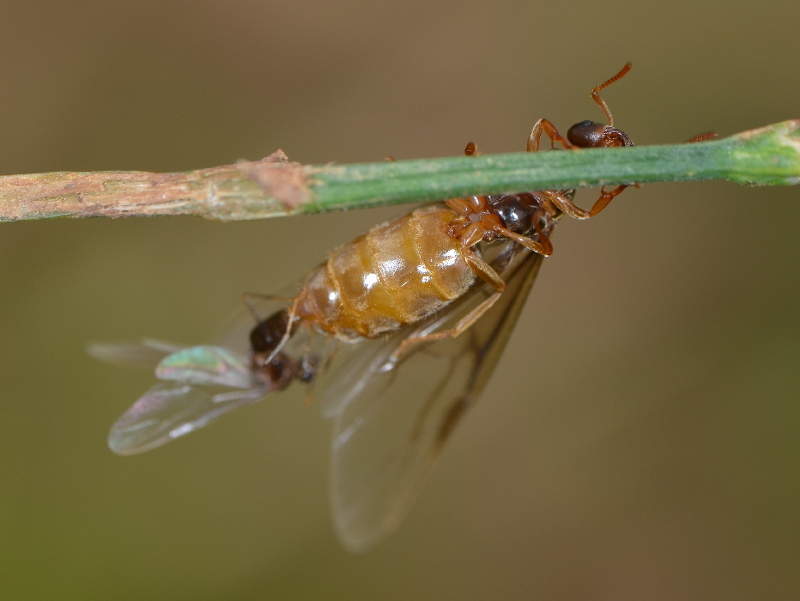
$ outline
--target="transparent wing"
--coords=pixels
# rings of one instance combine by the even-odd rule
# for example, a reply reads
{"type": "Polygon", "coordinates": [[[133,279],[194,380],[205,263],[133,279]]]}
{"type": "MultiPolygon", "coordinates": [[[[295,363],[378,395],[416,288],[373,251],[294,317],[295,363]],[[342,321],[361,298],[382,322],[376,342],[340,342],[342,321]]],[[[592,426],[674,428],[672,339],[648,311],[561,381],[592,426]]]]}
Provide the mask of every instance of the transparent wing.
{"type": "MultiPolygon", "coordinates": [[[[332,444],[331,497],[333,517],[340,538],[345,546],[354,551],[366,550],[396,528],[405,516],[446,441],[465,412],[474,402],[489,378],[511,332],[543,258],[510,244],[493,263],[507,283],[506,291],[489,311],[461,336],[415,347],[396,365],[391,361],[392,353],[410,332],[403,332],[354,352],[336,369],[322,395],[323,412],[336,415],[332,444]]],[[[481,283],[446,311],[425,321],[414,333],[426,332],[450,326],[492,291],[481,283]]]]}
{"type": "MultiPolygon", "coordinates": [[[[132,454],[149,450],[202,427],[233,410],[250,404],[286,387],[288,382],[267,372],[255,373],[251,367],[248,348],[249,332],[255,323],[254,314],[264,317],[285,306],[286,298],[264,295],[248,295],[249,308],[239,310],[216,337],[223,344],[186,347],[148,339],[135,343],[93,343],[86,348],[92,356],[111,363],[155,368],[155,376],[163,381],[149,390],[112,426],[108,441],[111,449],[118,454],[132,454]]],[[[310,329],[302,329],[284,347],[284,353],[298,361],[302,359],[313,365],[329,355],[332,341],[322,336],[313,337],[310,329]]]]}
{"type": "Polygon", "coordinates": [[[217,385],[243,389],[255,387],[256,383],[247,357],[223,347],[213,346],[196,346],[183,349],[169,355],[160,361],[154,374],[161,380],[170,380],[197,385],[217,385]]]}
{"type": "Polygon", "coordinates": [[[120,365],[143,367],[156,367],[166,356],[182,349],[181,345],[150,339],[145,339],[140,342],[95,342],[88,345],[86,350],[89,354],[97,359],[110,363],[120,365]]]}
{"type": "Polygon", "coordinates": [[[108,440],[109,447],[116,453],[123,455],[134,454],[152,449],[190,432],[203,427],[224,414],[258,401],[269,392],[262,389],[238,390],[221,390],[214,392],[212,388],[194,386],[178,382],[158,383],[146,393],[112,426],[108,440]]]}
{"type": "Polygon", "coordinates": [[[272,391],[268,384],[255,380],[246,357],[224,348],[211,346],[197,346],[180,350],[163,358],[156,369],[156,375],[165,382],[157,384],[146,393],[112,426],[108,440],[110,448],[118,454],[134,454],[154,448],[204,426],[230,411],[256,402],[272,391]]]}

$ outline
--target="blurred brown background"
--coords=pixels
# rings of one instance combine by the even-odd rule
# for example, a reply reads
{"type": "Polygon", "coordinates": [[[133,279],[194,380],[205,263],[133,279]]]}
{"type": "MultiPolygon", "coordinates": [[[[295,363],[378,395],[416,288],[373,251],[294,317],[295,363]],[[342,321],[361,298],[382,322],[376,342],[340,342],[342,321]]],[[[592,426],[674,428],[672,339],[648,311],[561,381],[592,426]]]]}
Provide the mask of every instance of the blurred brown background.
{"type": "MultiPolygon", "coordinates": [[[[4,599],[651,599],[797,599],[800,584],[800,189],[749,189],[717,182],[650,186],[627,192],[596,221],[564,222],[491,388],[458,433],[406,522],[394,536],[366,556],[350,556],[334,540],[327,510],[328,425],[297,391],[234,415],[198,434],[139,457],[117,458],[105,446],[106,429],[151,383],[152,375],[98,364],[83,352],[86,341],[154,337],[188,343],[201,343],[237,303],[242,291],[269,291],[299,276],[334,247],[398,210],[221,225],[190,218],[32,222],[0,225],[0,596],[4,599]]],[[[797,2],[553,2],[302,2],[179,0],[65,3],[6,0],[0,13],[0,173],[119,169],[177,171],[260,158],[280,147],[301,163],[348,162],[455,155],[472,139],[485,152],[522,151],[530,126],[543,115],[562,127],[602,116],[587,93],[631,59],[635,69],[605,95],[618,123],[639,144],[678,142],[711,128],[724,135],[799,116],[797,2]]]]}

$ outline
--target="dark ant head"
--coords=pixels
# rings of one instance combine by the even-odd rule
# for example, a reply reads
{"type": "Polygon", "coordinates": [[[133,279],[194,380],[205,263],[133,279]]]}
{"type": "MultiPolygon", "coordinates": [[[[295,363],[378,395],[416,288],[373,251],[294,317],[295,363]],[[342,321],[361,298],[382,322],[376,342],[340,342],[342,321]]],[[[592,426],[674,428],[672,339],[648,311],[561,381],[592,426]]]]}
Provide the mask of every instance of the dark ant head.
{"type": "Polygon", "coordinates": [[[588,120],[586,120],[571,126],[567,132],[567,138],[571,144],[580,148],[603,148],[629,146],[633,146],[633,143],[626,133],[609,125],[602,124],[588,120]]]}
{"type": "Polygon", "coordinates": [[[250,337],[251,349],[256,353],[270,353],[276,349],[283,338],[287,331],[289,320],[288,313],[285,309],[278,312],[258,323],[250,332],[250,337]]]}
{"type": "Polygon", "coordinates": [[[616,75],[593,89],[591,93],[592,98],[604,112],[608,121],[607,125],[602,124],[588,120],[583,121],[570,127],[567,133],[567,138],[572,145],[581,148],[603,148],[629,146],[633,146],[633,143],[626,133],[614,127],[613,117],[605,102],[601,98],[599,92],[625,75],[631,69],[631,63],[627,63],[616,75]]]}
{"type": "Polygon", "coordinates": [[[258,323],[250,332],[250,339],[252,354],[252,366],[254,371],[264,383],[268,383],[271,391],[285,389],[295,378],[310,379],[311,375],[306,376],[291,359],[282,353],[276,352],[286,333],[289,325],[289,317],[287,309],[283,309],[258,323]]]}

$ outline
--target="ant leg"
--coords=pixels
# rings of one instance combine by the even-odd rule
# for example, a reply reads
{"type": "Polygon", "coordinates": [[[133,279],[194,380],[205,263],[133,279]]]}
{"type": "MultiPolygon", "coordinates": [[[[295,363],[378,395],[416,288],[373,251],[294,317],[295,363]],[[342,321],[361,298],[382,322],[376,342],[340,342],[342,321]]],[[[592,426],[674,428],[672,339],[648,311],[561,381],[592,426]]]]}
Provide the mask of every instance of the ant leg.
{"type": "Polygon", "coordinates": [[[589,212],[591,218],[592,217],[598,214],[602,210],[617,196],[625,189],[629,186],[627,185],[620,185],[609,192],[605,190],[605,186],[601,188],[601,196],[595,202],[589,212]]]}
{"type": "Polygon", "coordinates": [[[715,131],[709,131],[697,135],[685,141],[685,143],[693,143],[707,141],[713,139],[717,139],[718,135],[715,131]]]}
{"type": "Polygon", "coordinates": [[[477,255],[474,251],[469,248],[464,248],[462,251],[464,258],[469,266],[475,274],[484,281],[494,287],[498,293],[502,293],[505,289],[505,282],[495,270],[485,261],[477,255]]]}
{"type": "Polygon", "coordinates": [[[537,224],[534,228],[537,234],[538,241],[533,239],[511,231],[504,227],[500,226],[495,226],[492,231],[514,241],[528,249],[544,256],[550,256],[553,251],[553,246],[549,239],[537,224]]]}
{"type": "Polygon", "coordinates": [[[457,237],[464,246],[468,248],[473,246],[483,240],[485,231],[483,225],[479,222],[472,222],[464,228],[457,237]]]}
{"type": "Polygon", "coordinates": [[[551,147],[554,148],[556,141],[560,142],[565,149],[572,149],[573,145],[559,133],[553,123],[546,119],[540,119],[534,126],[529,136],[526,148],[528,152],[538,151],[542,134],[546,134],[551,140],[551,147]]]}
{"type": "Polygon", "coordinates": [[[451,198],[444,201],[447,206],[460,215],[466,217],[475,214],[484,212],[488,204],[488,196],[471,196],[469,197],[461,197],[451,198]]]}
{"type": "Polygon", "coordinates": [[[425,342],[431,342],[447,338],[455,338],[468,329],[493,306],[505,289],[505,283],[493,268],[469,248],[464,248],[462,252],[465,260],[476,275],[495,288],[494,292],[455,324],[451,329],[422,335],[413,334],[404,339],[392,355],[391,362],[395,362],[402,358],[410,346],[425,342]]]}
{"type": "Polygon", "coordinates": [[[444,201],[447,206],[460,215],[465,217],[469,215],[473,212],[469,203],[467,199],[462,197],[458,197],[456,198],[451,198],[444,201]]]}
{"type": "Polygon", "coordinates": [[[620,185],[610,191],[606,191],[604,187],[601,190],[601,196],[596,200],[591,209],[587,210],[578,206],[570,199],[554,191],[541,191],[540,193],[547,196],[551,202],[557,206],[562,212],[574,218],[582,220],[588,219],[596,215],[602,210],[629,185],[620,185]]]}
{"type": "Polygon", "coordinates": [[[545,196],[562,212],[574,218],[583,220],[591,217],[590,212],[577,206],[571,199],[554,191],[540,191],[541,194],[545,196]]]}

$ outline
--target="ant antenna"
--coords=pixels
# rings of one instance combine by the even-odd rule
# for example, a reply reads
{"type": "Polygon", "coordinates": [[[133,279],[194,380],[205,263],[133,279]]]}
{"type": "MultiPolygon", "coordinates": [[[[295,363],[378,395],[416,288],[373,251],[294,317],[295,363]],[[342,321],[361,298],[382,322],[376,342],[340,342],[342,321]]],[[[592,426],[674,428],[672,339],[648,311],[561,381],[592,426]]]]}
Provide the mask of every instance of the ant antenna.
{"type": "Polygon", "coordinates": [[[632,67],[632,63],[628,62],[618,73],[603,83],[597,86],[592,90],[591,95],[592,99],[598,104],[605,114],[608,120],[608,125],[613,127],[613,118],[611,113],[606,104],[599,95],[599,91],[605,88],[623,77],[632,67]]]}

